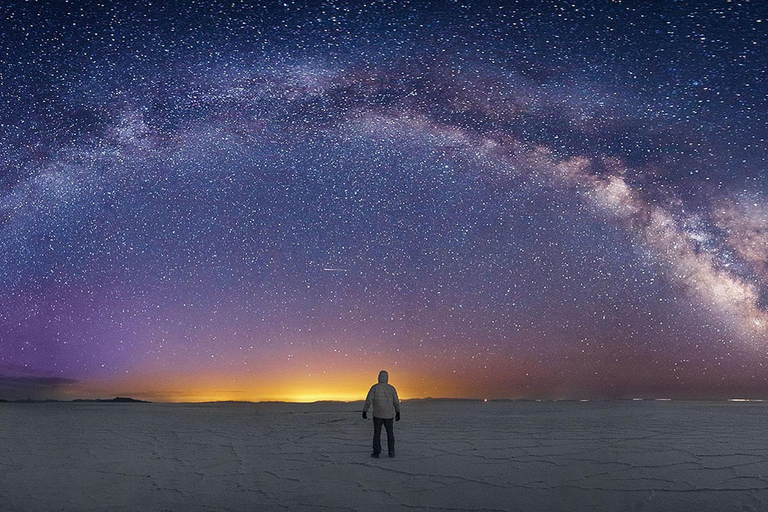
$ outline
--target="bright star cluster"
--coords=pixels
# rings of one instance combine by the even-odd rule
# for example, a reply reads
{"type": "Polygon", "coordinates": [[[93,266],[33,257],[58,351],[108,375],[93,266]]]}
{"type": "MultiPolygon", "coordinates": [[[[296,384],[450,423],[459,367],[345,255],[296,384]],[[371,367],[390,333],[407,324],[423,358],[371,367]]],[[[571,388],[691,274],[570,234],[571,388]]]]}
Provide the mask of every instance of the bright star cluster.
{"type": "Polygon", "coordinates": [[[768,396],[768,203],[766,87],[768,4],[745,1],[621,2],[617,1],[439,2],[17,2],[0,11],[0,136],[0,398],[93,397],[119,394],[158,400],[298,400],[358,398],[384,367],[404,397],[573,398],[715,398],[768,396]]]}

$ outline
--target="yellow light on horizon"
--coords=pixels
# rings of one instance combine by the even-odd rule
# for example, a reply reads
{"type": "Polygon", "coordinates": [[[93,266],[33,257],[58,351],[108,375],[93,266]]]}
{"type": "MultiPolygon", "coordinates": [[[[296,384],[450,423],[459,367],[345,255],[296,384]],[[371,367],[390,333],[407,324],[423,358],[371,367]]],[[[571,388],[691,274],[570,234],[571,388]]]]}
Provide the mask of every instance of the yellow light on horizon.
{"type": "MultiPolygon", "coordinates": [[[[265,364],[269,370],[252,375],[229,375],[214,368],[201,371],[183,373],[155,371],[138,372],[84,385],[70,391],[70,398],[104,398],[123,396],[155,402],[176,403],[221,402],[284,402],[307,403],[322,401],[354,402],[364,400],[371,385],[375,384],[378,371],[351,371],[347,369],[328,369],[309,377],[304,373],[305,367],[296,367],[280,372],[265,364]]],[[[467,397],[467,390],[454,380],[438,375],[426,380],[422,373],[401,370],[396,372],[394,384],[401,399],[441,396],[460,398],[467,397]]],[[[368,364],[374,368],[393,366],[385,364],[368,364]]]]}
{"type": "Polygon", "coordinates": [[[343,394],[335,393],[308,393],[306,394],[298,394],[287,397],[281,401],[297,403],[310,403],[324,401],[337,401],[346,402],[361,401],[365,399],[365,395],[347,393],[343,394]]]}

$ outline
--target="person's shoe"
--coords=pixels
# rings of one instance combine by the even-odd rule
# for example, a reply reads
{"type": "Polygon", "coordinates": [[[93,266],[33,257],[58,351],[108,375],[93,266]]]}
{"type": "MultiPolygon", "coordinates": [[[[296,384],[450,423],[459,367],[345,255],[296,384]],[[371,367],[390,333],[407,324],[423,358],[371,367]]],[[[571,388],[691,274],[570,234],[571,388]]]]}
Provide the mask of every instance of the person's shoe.
{"type": "Polygon", "coordinates": [[[373,452],[371,455],[372,458],[379,458],[379,453],[373,452]]]}
{"type": "Polygon", "coordinates": [[[389,455],[390,458],[394,458],[395,457],[395,453],[394,452],[390,452],[389,455]]]}

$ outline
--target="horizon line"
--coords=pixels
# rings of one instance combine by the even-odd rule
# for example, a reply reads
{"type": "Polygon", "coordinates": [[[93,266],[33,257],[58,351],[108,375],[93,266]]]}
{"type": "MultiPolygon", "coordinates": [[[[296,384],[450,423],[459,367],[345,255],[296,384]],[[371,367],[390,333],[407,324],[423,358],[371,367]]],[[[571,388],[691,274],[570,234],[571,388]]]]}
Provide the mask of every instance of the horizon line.
{"type": "MultiPolygon", "coordinates": [[[[604,402],[633,401],[716,402],[768,402],[768,398],[733,397],[729,398],[681,398],[659,397],[607,398],[489,398],[463,397],[433,397],[406,398],[399,401],[404,402],[433,401],[472,402],[490,403],[495,402],[604,402]]],[[[364,399],[351,400],[329,399],[322,399],[309,401],[293,400],[217,400],[185,401],[147,400],[130,397],[115,397],[111,398],[86,398],[64,399],[49,398],[43,399],[0,399],[0,403],[70,403],[85,402],[108,403],[143,403],[188,405],[201,404],[289,404],[350,403],[365,402],[364,399]]]]}

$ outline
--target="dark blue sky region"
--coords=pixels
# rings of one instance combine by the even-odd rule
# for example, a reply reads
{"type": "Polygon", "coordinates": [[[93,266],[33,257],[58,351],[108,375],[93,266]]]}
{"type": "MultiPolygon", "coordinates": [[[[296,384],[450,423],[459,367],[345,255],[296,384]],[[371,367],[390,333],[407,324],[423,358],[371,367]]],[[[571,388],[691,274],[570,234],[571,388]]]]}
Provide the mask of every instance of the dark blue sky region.
{"type": "Polygon", "coordinates": [[[466,396],[502,398],[768,397],[768,188],[766,168],[766,92],[768,3],[735,1],[623,2],[577,0],[573,2],[159,2],[17,2],[0,11],[0,355],[0,398],[67,397],[122,394],[161,400],[354,398],[381,368],[387,368],[404,396],[466,396]]]}

